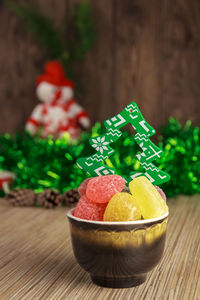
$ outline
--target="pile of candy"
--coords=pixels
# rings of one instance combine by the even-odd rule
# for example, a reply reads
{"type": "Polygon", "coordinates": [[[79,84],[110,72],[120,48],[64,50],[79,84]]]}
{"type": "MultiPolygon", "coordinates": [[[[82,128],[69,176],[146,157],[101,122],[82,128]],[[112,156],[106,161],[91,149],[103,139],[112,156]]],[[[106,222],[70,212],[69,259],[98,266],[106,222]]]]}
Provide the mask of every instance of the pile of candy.
{"type": "Polygon", "coordinates": [[[164,192],[158,187],[153,186],[151,183],[146,177],[142,176],[136,178],[129,183],[129,190],[125,185],[125,179],[118,175],[105,175],[107,176],[93,177],[89,178],[82,182],[78,190],[81,197],[73,213],[74,216],[83,219],[101,221],[131,221],[145,219],[150,219],[164,215],[168,210],[166,199],[164,192]]]}

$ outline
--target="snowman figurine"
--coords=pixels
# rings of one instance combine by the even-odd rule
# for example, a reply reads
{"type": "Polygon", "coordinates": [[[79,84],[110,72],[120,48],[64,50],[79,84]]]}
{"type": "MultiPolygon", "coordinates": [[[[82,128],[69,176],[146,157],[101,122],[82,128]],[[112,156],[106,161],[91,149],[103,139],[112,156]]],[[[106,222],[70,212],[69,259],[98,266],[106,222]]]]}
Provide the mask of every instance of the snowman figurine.
{"type": "Polygon", "coordinates": [[[42,137],[47,137],[48,135],[52,135],[56,138],[62,137],[64,133],[68,132],[72,140],[80,137],[81,130],[89,128],[90,124],[90,120],[87,113],[74,99],[74,83],[65,77],[65,74],[61,64],[56,61],[46,63],[45,68],[45,73],[37,78],[36,83],[36,91],[37,97],[43,102],[36,106],[26,123],[25,128],[32,136],[38,133],[39,128],[42,128],[42,137]]]}

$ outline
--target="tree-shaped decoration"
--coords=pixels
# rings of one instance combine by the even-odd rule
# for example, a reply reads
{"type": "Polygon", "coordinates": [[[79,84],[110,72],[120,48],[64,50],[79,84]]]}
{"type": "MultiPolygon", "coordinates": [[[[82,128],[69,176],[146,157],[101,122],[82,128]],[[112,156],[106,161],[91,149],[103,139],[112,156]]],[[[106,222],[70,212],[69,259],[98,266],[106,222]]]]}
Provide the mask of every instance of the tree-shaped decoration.
{"type": "Polygon", "coordinates": [[[131,172],[130,177],[126,179],[128,182],[135,178],[139,176],[144,175],[155,185],[163,183],[169,180],[170,176],[165,172],[157,168],[152,162],[158,158],[160,158],[162,154],[162,150],[155,145],[149,138],[151,136],[155,134],[155,129],[150,126],[145,120],[142,115],[136,103],[132,102],[124,108],[120,113],[110,119],[106,120],[104,124],[107,130],[106,134],[90,139],[89,141],[92,147],[98,152],[89,157],[77,159],[78,166],[83,169],[92,176],[108,175],[114,173],[114,169],[109,167],[102,164],[102,162],[113,154],[114,150],[110,147],[110,143],[116,141],[121,135],[120,129],[126,125],[131,124],[137,133],[134,138],[137,143],[143,151],[142,153],[136,155],[140,163],[146,172],[143,173],[135,172],[131,172]]]}

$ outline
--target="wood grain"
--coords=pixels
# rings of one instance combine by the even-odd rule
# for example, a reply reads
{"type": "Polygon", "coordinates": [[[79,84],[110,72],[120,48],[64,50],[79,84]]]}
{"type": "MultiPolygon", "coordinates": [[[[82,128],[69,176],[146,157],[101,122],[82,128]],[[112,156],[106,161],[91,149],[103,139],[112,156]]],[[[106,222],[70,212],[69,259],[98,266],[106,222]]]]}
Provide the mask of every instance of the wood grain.
{"type": "MultiPolygon", "coordinates": [[[[176,117],[183,123],[190,118],[195,124],[200,125],[200,91],[199,87],[200,69],[200,2],[196,0],[191,1],[185,0],[165,0],[161,1],[129,0],[124,1],[114,0],[98,0],[94,1],[90,0],[94,17],[97,34],[97,40],[94,48],[86,57],[84,61],[77,64],[76,68],[83,84],[83,93],[78,100],[88,111],[93,123],[97,121],[103,121],[119,112],[123,107],[133,99],[137,102],[148,122],[157,129],[166,122],[170,116],[176,117]]],[[[42,72],[44,63],[48,58],[44,55],[41,47],[31,35],[25,31],[21,22],[1,1],[0,6],[0,69],[1,73],[0,90],[0,132],[14,132],[22,128],[28,116],[38,101],[35,95],[35,78],[42,72]]],[[[81,0],[34,0],[41,10],[55,21],[56,25],[63,31],[63,18],[65,11],[81,0]]]]}
{"type": "Polygon", "coordinates": [[[160,88],[161,84],[159,75],[161,64],[159,53],[160,53],[160,21],[159,17],[161,8],[158,1],[123,1],[117,0],[117,10],[116,8],[117,17],[116,40],[117,38],[116,79],[116,97],[117,103],[116,108],[121,109],[133,99],[138,103],[145,117],[149,122],[153,121],[154,127],[158,128],[162,122],[164,114],[163,108],[163,104],[160,100],[160,88]]]}
{"type": "MultiPolygon", "coordinates": [[[[88,111],[93,123],[97,121],[101,122],[113,115],[113,107],[116,105],[113,102],[113,81],[112,77],[113,73],[112,70],[114,62],[113,49],[114,44],[113,37],[113,1],[100,0],[102,1],[91,1],[91,5],[94,17],[95,26],[97,34],[95,45],[90,53],[88,54],[83,62],[77,65],[77,75],[79,71],[83,86],[84,94],[79,100],[81,104],[86,107],[88,111]]],[[[77,2],[82,2],[79,0],[70,0],[70,6],[77,2]]]]}
{"type": "Polygon", "coordinates": [[[195,1],[189,2],[184,0],[172,1],[165,0],[167,1],[163,1],[162,12],[162,45],[160,53],[163,62],[162,83],[162,101],[164,105],[164,109],[165,115],[163,120],[167,120],[170,111],[172,112],[174,117],[175,117],[182,121],[190,119],[199,125],[200,103],[200,91],[198,86],[200,74],[199,63],[200,65],[200,21],[199,23],[200,1],[195,1]],[[194,101],[193,95],[195,95],[196,101],[194,101]]]}
{"type": "Polygon", "coordinates": [[[200,245],[199,241],[200,223],[200,196],[195,196],[191,197],[181,196],[180,197],[169,201],[170,211],[170,215],[165,253],[159,265],[150,273],[146,282],[138,287],[127,289],[110,289],[98,287],[92,283],[87,273],[82,270],[76,262],[73,255],[70,240],[69,226],[65,214],[65,209],[49,210],[34,208],[15,208],[10,206],[2,199],[0,205],[1,224],[0,229],[0,300],[37,299],[54,299],[58,300],[63,299],[82,299],[86,300],[97,299],[103,300],[120,299],[124,299],[157,300],[161,299],[186,300],[200,300],[200,245]]]}

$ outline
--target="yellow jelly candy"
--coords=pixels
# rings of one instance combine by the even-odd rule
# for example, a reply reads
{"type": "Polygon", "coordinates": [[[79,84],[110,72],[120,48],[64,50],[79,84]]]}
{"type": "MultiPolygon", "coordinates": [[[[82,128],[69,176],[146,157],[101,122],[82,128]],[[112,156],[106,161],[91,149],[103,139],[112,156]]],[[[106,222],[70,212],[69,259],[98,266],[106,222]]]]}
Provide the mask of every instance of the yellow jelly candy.
{"type": "Polygon", "coordinates": [[[141,213],[137,204],[133,196],[128,193],[120,192],[121,193],[117,193],[112,197],[107,206],[104,213],[104,221],[130,221],[137,220],[141,219],[141,213]]]}
{"type": "Polygon", "coordinates": [[[146,177],[142,176],[136,178],[129,183],[129,186],[131,193],[134,197],[140,209],[142,215],[144,219],[147,219],[159,217],[163,215],[168,212],[168,207],[163,199],[159,193],[153,185],[146,177]]]}

